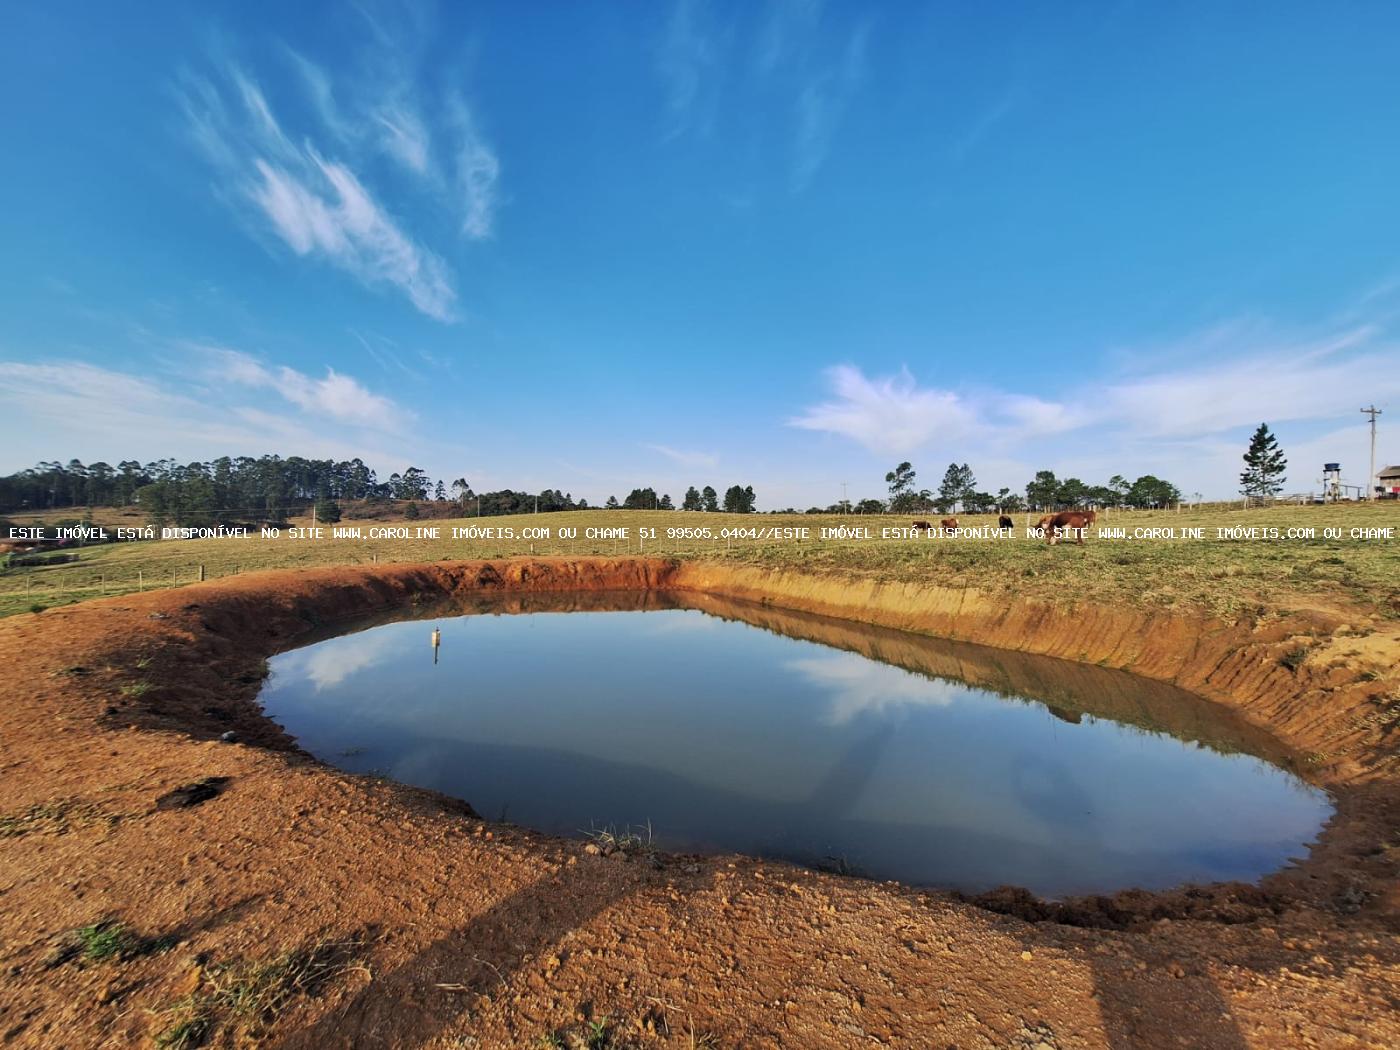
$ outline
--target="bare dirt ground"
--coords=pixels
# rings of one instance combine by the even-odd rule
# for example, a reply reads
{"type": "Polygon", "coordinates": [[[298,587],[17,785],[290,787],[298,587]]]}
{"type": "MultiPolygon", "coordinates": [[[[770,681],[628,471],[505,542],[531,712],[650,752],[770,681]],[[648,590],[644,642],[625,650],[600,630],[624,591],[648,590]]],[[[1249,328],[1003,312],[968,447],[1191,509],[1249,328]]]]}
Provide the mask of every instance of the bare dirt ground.
{"type": "Polygon", "coordinates": [[[981,607],[976,594],[824,591],[818,581],[656,561],[520,561],[267,573],[13,617],[0,624],[0,1046],[49,1048],[126,1046],[431,1047],[1392,1047],[1400,1044],[1400,773],[1397,767],[1396,624],[1323,609],[1235,624],[1096,612],[981,607]],[[346,618],[484,590],[597,590],[686,587],[953,635],[1137,670],[1230,705],[1307,760],[1308,778],[1332,791],[1338,813],[1307,861],[1254,887],[1227,886],[1049,903],[1009,890],[973,901],[743,858],[616,855],[479,819],[462,803],[392,783],[338,773],[300,752],[255,704],[266,658],[346,618]]]}

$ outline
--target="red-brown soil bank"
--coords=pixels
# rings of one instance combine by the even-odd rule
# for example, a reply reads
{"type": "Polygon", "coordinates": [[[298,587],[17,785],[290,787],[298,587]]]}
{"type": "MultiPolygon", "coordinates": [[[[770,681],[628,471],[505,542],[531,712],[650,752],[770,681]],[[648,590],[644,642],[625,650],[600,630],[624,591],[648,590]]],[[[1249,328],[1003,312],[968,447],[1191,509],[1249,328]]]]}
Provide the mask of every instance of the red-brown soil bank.
{"type": "MultiPolygon", "coordinates": [[[[0,1046],[142,1046],[203,1008],[207,1044],[303,1047],[529,1047],[553,1030],[577,1037],[586,1018],[605,1023],[618,1046],[1201,1047],[1400,1046],[1400,894],[1400,770],[1397,766],[1396,625],[1323,609],[1231,625],[1166,612],[995,604],[978,594],[661,560],[523,560],[268,573],[15,617],[0,624],[0,1046]],[[476,593],[615,590],[685,590],[760,601],[764,608],[717,610],[841,645],[840,628],[784,610],[820,613],[1110,666],[1177,683],[1236,709],[1305,759],[1308,778],[1332,791],[1338,814],[1307,862],[1252,887],[1221,887],[1048,904],[1008,891],[975,903],[738,857],[633,859],[590,855],[578,844],[478,820],[465,806],[425,791],[343,774],[314,762],[258,713],[264,659],[344,620],[476,593]],[[238,965],[326,941],[343,946],[326,977],[262,1013],[237,1012],[224,996],[238,965]],[[107,960],[65,957],[63,933],[108,918],[137,936],[169,938],[155,950],[134,943],[107,960]],[[168,791],[210,777],[228,777],[199,805],[156,804],[168,791]]],[[[1017,674],[1013,660],[958,667],[972,682],[1017,674]]]]}

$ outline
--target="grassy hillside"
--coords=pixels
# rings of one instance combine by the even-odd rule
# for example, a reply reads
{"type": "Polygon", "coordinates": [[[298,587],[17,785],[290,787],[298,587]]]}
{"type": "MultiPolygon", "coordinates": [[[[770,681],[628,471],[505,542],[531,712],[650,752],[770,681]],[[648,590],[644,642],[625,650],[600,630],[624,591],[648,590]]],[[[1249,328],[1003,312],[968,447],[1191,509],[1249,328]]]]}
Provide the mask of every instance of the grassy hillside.
{"type": "MultiPolygon", "coordinates": [[[[187,584],[198,579],[201,565],[208,579],[254,570],[395,561],[429,561],[528,554],[569,556],[642,554],[733,560],[750,564],[977,588],[1061,601],[1095,600],[1160,605],[1185,604],[1227,613],[1256,607],[1281,608],[1344,604],[1389,617],[1400,616],[1400,540],[1351,538],[1352,528],[1400,528],[1400,503],[1385,504],[1109,513],[1097,526],[1124,530],[1204,528],[1205,539],[1104,539],[1091,534],[1085,545],[1048,545],[1021,535],[1028,516],[1017,514],[1014,540],[878,538],[882,528],[909,525],[910,516],[727,515],[653,511],[595,511],[431,521],[342,522],[368,531],[371,527],[439,528],[440,538],[330,539],[266,539],[163,540],[87,547],[73,563],[7,569],[0,574],[0,615],[134,590],[187,584]],[[1313,539],[1220,538],[1216,528],[1315,529],[1313,539]],[[723,529],[808,528],[809,540],[722,536],[723,529]],[[876,539],[818,539],[822,526],[866,527],[876,539]],[[513,530],[515,537],[451,538],[453,526],[513,530]],[[626,538],[588,539],[586,529],[628,529],[626,538]],[[550,538],[525,538],[525,529],[548,529],[550,538]],[[578,538],[559,538],[560,528],[577,528],[578,538]],[[1323,528],[1341,529],[1341,539],[1324,538],[1323,528]],[[710,530],[698,535],[667,530],[710,530]]],[[[962,525],[995,527],[995,516],[959,516],[962,525]]]]}

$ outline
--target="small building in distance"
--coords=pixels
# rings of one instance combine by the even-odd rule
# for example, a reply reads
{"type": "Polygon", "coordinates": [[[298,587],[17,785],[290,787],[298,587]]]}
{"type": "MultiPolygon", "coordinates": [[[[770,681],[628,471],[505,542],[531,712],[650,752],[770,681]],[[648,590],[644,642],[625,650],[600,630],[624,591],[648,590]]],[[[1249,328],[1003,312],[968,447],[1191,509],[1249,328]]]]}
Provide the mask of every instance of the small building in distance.
{"type": "Polygon", "coordinates": [[[1379,470],[1377,477],[1378,498],[1400,499],[1400,465],[1392,465],[1379,470]]]}

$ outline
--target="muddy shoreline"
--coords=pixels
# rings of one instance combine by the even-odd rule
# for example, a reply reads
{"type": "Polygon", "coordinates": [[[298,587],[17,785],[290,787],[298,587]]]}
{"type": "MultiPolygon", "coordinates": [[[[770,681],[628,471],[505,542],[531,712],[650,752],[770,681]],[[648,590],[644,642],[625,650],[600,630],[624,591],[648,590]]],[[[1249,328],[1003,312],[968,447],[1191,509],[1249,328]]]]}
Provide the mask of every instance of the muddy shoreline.
{"type": "MultiPolygon", "coordinates": [[[[556,880],[561,889],[509,914],[533,954],[588,925],[623,893],[648,899],[652,949],[626,965],[625,938],[573,977],[581,988],[620,965],[627,1002],[644,986],[661,990],[652,967],[660,957],[682,972],[711,950],[693,900],[712,899],[731,979],[741,956],[753,990],[796,980],[793,963],[770,939],[773,919],[823,943],[823,919],[809,928],[789,914],[809,894],[849,903],[852,923],[865,906],[919,937],[950,925],[1060,953],[1067,964],[1087,952],[1150,960],[1143,981],[1167,944],[1175,967],[1206,980],[1192,993],[1221,1004],[1221,973],[1233,951],[1242,958],[1240,991],[1261,1024],[1330,1024],[1366,1045],[1384,1045],[1395,1032],[1400,800],[1393,671],[1347,649],[1358,628],[1340,613],[1316,609],[1232,624],[1164,613],[996,604],[978,593],[844,581],[711,564],[640,559],[518,560],[263,573],[183,589],[88,603],[0,623],[6,747],[0,789],[5,815],[70,798],[116,816],[112,823],[49,834],[42,826],[0,841],[4,958],[13,982],[0,996],[0,1032],[16,1045],[43,1045],[65,1025],[135,1041],[151,1028],[142,1014],[50,1003],[44,989],[81,976],[38,969],[43,940],[69,918],[168,909],[176,927],[214,891],[223,915],[242,893],[254,913],[198,933],[223,950],[248,950],[276,915],[304,933],[354,915],[364,928],[393,929],[425,906],[411,894],[393,894],[395,906],[357,892],[343,867],[377,863],[365,884],[392,885],[408,850],[424,897],[441,900],[457,870],[501,886],[556,880]],[[348,621],[486,593],[517,596],[524,612],[532,595],[616,591],[684,594],[723,613],[726,598],[744,601],[743,618],[842,643],[833,617],[1124,670],[1205,696],[1277,739],[1297,757],[1299,775],[1330,792],[1338,811],[1306,861],[1250,887],[1227,885],[1046,903],[1017,890],[983,895],[974,902],[739,858],[661,858],[654,868],[579,855],[582,845],[481,822],[462,804],[425,791],[342,775],[310,759],[262,715],[257,699],[267,658],[348,621]],[[178,815],[148,813],[154,788],[168,789],[199,772],[230,777],[228,794],[178,815]],[[1267,1005],[1311,966],[1323,1007],[1311,1021],[1267,1005]],[[50,867],[84,842],[78,885],[36,887],[25,866],[50,867]],[[761,896],[784,884],[772,916],[730,919],[736,879],[761,896]],[[343,811],[349,822],[394,829],[370,854],[334,827],[343,811]],[[246,840],[255,855],[230,870],[204,871],[210,856],[246,840]],[[1317,950],[1301,960],[1278,933],[1286,926],[1317,950]],[[181,853],[178,873],[140,862],[181,853]],[[545,916],[562,909],[581,921],[558,929],[545,916]],[[564,877],[581,866],[598,877],[575,887],[564,877]],[[287,834],[298,837],[297,866],[284,857],[287,834]]],[[[686,1006],[728,1045],[842,1045],[825,1013],[800,998],[734,998],[734,980],[717,981],[733,1001],[692,988],[686,1006]]],[[[467,936],[480,954],[512,958],[511,997],[489,993],[486,1006],[439,1001],[416,969],[399,972],[400,988],[429,1001],[436,1038],[468,1013],[484,1032],[521,1034],[552,1012],[578,1011],[567,995],[540,992],[524,957],[481,939],[493,928],[478,915],[467,936]]],[[[1111,988],[1084,999],[1038,990],[1018,954],[1007,961],[945,960],[944,982],[1003,985],[1007,1001],[1077,1034],[1059,1045],[1139,1045],[1107,1038],[1139,1022],[1097,1014],[1111,988]]],[[[285,1018],[287,1045],[438,1045],[367,1040],[366,1016],[393,1015],[374,984],[350,991],[351,1010],[334,995],[303,1004],[285,1018]]],[[[874,985],[861,989],[863,1030],[884,1027],[889,1045],[914,1045],[933,1020],[899,1021],[901,996],[874,985]]],[[[1011,1016],[961,1019],[939,1020],[947,1031],[1012,1039],[1011,1016]]],[[[1264,1042],[1241,1042],[1233,1010],[1216,1008],[1220,1037],[1192,1045],[1300,1045],[1271,1030],[1264,1042]]],[[[171,963],[152,958],[141,988],[114,998],[134,1002],[172,984],[171,963]]],[[[1016,682],[1016,664],[963,658],[959,673],[1016,682]]],[[[424,957],[412,934],[378,945],[385,962],[424,957]]],[[[1395,626],[1380,622],[1364,629],[1376,652],[1375,636],[1395,626]]],[[[910,960],[900,974],[918,988],[918,966],[910,960]]],[[[490,915],[491,885],[473,889],[490,915]]]]}

